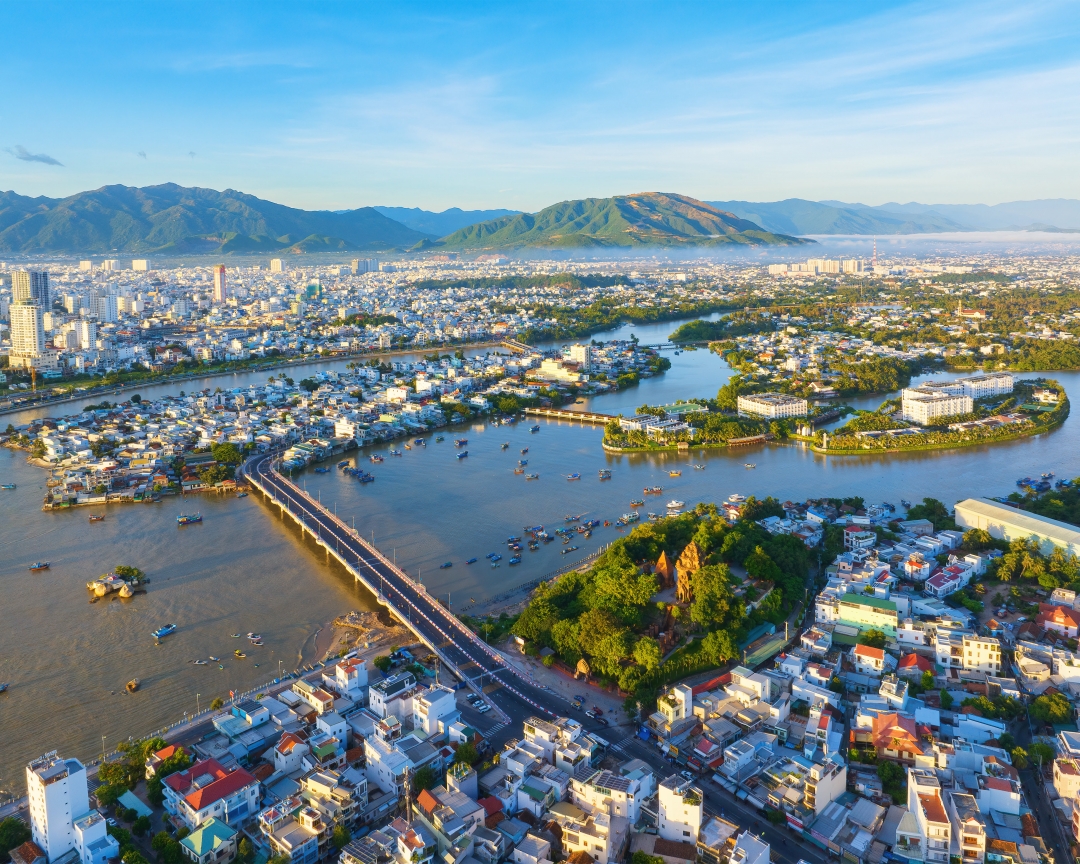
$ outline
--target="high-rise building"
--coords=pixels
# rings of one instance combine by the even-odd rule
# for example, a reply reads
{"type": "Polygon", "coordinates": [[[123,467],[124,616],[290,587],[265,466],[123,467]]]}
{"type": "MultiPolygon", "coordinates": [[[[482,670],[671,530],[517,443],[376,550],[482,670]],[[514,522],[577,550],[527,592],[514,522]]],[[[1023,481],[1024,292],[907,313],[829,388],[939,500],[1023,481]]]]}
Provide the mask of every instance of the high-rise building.
{"type": "Polygon", "coordinates": [[[74,850],[82,864],[101,864],[119,857],[119,845],[116,839],[108,835],[105,819],[97,810],[90,810],[85,767],[76,759],[62,759],[53,751],[30,763],[26,770],[32,837],[51,863],[74,850]]]}
{"type": "Polygon", "coordinates": [[[81,260],[79,263],[79,267],[80,271],[93,271],[93,262],[90,260],[81,260]]]}
{"type": "Polygon", "coordinates": [[[95,306],[93,313],[97,320],[103,323],[115,323],[118,319],[118,313],[119,309],[117,296],[113,294],[105,294],[96,297],[95,306]]]}
{"type": "Polygon", "coordinates": [[[112,271],[120,270],[119,261],[115,259],[107,259],[102,262],[101,266],[101,270],[112,271]]]}
{"type": "Polygon", "coordinates": [[[224,303],[228,297],[228,292],[226,278],[226,269],[224,264],[220,264],[213,267],[214,290],[213,295],[214,302],[219,303],[224,303]]]}
{"type": "Polygon", "coordinates": [[[95,350],[97,343],[97,326],[95,322],[87,319],[82,319],[76,323],[76,331],[79,343],[79,348],[83,350],[95,350]]]}
{"type": "Polygon", "coordinates": [[[14,302],[19,303],[33,302],[45,309],[51,308],[51,298],[49,286],[49,274],[45,271],[19,271],[12,272],[12,289],[14,302]]]}
{"type": "Polygon", "coordinates": [[[586,372],[591,371],[591,360],[592,358],[591,345],[587,344],[576,344],[570,346],[569,357],[570,360],[579,364],[581,371],[586,372]]]}
{"type": "Polygon", "coordinates": [[[132,271],[148,271],[151,269],[150,262],[146,259],[132,259],[132,271]]]}
{"type": "Polygon", "coordinates": [[[280,273],[284,272],[283,263],[282,259],[278,258],[270,260],[270,272],[275,273],[280,273]]]}
{"type": "Polygon", "coordinates": [[[33,361],[41,357],[46,345],[43,323],[43,311],[39,305],[28,303],[16,303],[10,307],[11,329],[11,365],[16,366],[34,365],[33,361]]]}

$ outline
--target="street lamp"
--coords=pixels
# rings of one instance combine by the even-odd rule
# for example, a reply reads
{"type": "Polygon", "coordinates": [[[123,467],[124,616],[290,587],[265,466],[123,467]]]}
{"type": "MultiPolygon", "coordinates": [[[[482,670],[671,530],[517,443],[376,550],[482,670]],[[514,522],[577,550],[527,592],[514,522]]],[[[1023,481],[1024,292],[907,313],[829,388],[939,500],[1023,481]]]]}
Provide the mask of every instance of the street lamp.
{"type": "Polygon", "coordinates": [[[197,715],[201,713],[201,709],[199,700],[201,694],[197,693],[197,715]]]}
{"type": "Polygon", "coordinates": [[[102,745],[102,764],[106,763],[105,762],[105,745],[106,735],[101,735],[102,745]]]}

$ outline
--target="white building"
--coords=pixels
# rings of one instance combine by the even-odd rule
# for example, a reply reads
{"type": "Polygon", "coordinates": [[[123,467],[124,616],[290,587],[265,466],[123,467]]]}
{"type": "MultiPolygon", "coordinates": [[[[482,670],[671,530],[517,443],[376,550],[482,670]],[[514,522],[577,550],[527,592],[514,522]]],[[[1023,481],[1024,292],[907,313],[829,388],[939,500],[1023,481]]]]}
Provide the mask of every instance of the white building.
{"type": "Polygon", "coordinates": [[[658,836],[666,840],[696,844],[703,817],[703,793],[690,782],[678,775],[672,775],[660,783],[659,790],[658,836]]]}
{"type": "Polygon", "coordinates": [[[586,372],[591,371],[592,350],[590,344],[573,344],[569,350],[569,359],[573,362],[578,363],[581,371],[586,372]]]}
{"type": "Polygon", "coordinates": [[[973,401],[971,396],[962,393],[950,392],[923,385],[917,388],[905,388],[902,393],[902,416],[904,420],[922,425],[929,425],[939,418],[970,413],[973,409],[973,401]]]}
{"type": "Polygon", "coordinates": [[[105,820],[97,810],[90,810],[85,767],[76,759],[62,759],[53,751],[30,763],[26,771],[31,828],[33,840],[52,862],[72,850],[77,851],[82,864],[102,864],[109,859],[119,858],[119,845],[115,839],[107,835],[105,820]]]}
{"type": "Polygon", "coordinates": [[[421,730],[427,737],[441,740],[446,738],[450,725],[460,717],[460,711],[456,706],[455,691],[443,685],[434,685],[425,692],[417,693],[412,700],[413,708],[413,730],[421,730]]]}
{"type": "Polygon", "coordinates": [[[46,352],[46,340],[43,319],[43,310],[41,306],[29,303],[17,303],[9,307],[9,313],[11,328],[11,365],[15,367],[37,365],[46,352]]]}
{"type": "Polygon", "coordinates": [[[730,857],[730,864],[769,864],[770,856],[770,845],[756,835],[743,831],[736,839],[735,845],[730,857]]]}
{"type": "Polygon", "coordinates": [[[225,265],[220,264],[213,267],[213,280],[214,284],[213,297],[215,303],[224,303],[228,298],[228,290],[225,265]]]}
{"type": "Polygon", "coordinates": [[[808,401],[802,398],[780,393],[758,393],[760,394],[740,395],[737,401],[738,415],[743,416],[749,416],[770,419],[777,419],[789,417],[805,416],[808,412],[808,401]]]}
{"type": "Polygon", "coordinates": [[[937,664],[942,667],[981,672],[993,676],[1002,674],[1001,646],[997,638],[980,636],[970,633],[961,633],[939,628],[936,635],[935,650],[937,664]]]}
{"type": "Polygon", "coordinates": [[[146,259],[133,259],[131,266],[133,271],[145,272],[150,270],[150,262],[146,259]]]}

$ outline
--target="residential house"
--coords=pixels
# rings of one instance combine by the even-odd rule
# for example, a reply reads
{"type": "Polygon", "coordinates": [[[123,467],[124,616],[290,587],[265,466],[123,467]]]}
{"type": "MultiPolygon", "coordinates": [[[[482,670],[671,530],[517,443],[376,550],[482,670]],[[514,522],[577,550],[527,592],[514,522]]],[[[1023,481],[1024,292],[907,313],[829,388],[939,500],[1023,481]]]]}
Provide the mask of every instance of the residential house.
{"type": "Polygon", "coordinates": [[[260,796],[260,783],[249,773],[239,766],[227,771],[216,759],[207,759],[196,763],[186,770],[175,773],[166,778],[163,785],[165,810],[191,831],[210,818],[217,818],[232,827],[238,827],[247,823],[256,815],[260,796]]]}
{"type": "Polygon", "coordinates": [[[238,846],[237,831],[225,823],[215,818],[211,818],[201,825],[180,841],[181,848],[186,856],[196,864],[227,864],[235,858],[238,846]]]}
{"type": "Polygon", "coordinates": [[[703,792],[687,780],[678,775],[672,775],[661,782],[659,788],[659,817],[657,825],[659,837],[667,840],[696,844],[703,817],[703,792]]]}

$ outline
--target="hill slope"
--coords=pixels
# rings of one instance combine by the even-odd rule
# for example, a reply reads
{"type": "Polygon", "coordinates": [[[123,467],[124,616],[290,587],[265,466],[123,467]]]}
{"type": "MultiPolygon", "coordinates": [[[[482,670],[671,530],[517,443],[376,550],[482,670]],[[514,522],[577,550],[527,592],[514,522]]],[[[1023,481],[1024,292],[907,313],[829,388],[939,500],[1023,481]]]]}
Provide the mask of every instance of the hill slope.
{"type": "Polygon", "coordinates": [[[0,194],[0,252],[106,252],[267,251],[306,248],[344,250],[401,248],[411,246],[427,236],[382,215],[370,207],[338,213],[291,208],[233,190],[220,191],[166,184],[141,188],[113,185],[59,199],[30,198],[10,192],[0,194]]]}
{"type": "Polygon", "coordinates": [[[948,232],[968,230],[965,226],[939,213],[926,210],[919,212],[897,213],[884,208],[870,208],[863,205],[850,205],[839,202],[817,202],[795,198],[776,202],[721,201],[708,202],[714,206],[728,210],[742,218],[755,221],[768,231],[796,234],[906,234],[948,232]]]}
{"type": "Polygon", "coordinates": [[[473,250],[515,247],[565,248],[597,247],[687,246],[734,244],[759,245],[791,245],[806,242],[798,238],[765,232],[756,224],[687,196],[663,193],[643,193],[634,195],[564,201],[536,213],[501,217],[464,228],[441,239],[437,244],[452,249],[473,250]]]}
{"type": "Polygon", "coordinates": [[[480,210],[465,210],[455,207],[439,212],[428,211],[417,208],[375,206],[372,208],[385,216],[401,223],[414,230],[437,237],[442,237],[463,228],[480,222],[516,214],[520,211],[502,209],[480,210]]]}

